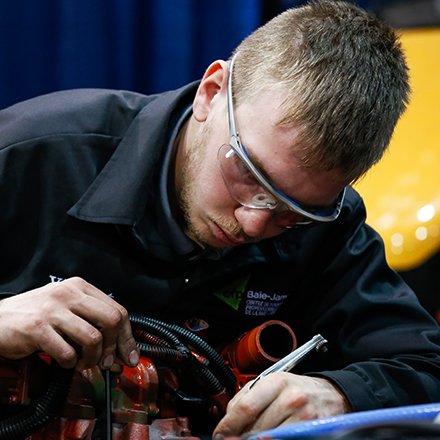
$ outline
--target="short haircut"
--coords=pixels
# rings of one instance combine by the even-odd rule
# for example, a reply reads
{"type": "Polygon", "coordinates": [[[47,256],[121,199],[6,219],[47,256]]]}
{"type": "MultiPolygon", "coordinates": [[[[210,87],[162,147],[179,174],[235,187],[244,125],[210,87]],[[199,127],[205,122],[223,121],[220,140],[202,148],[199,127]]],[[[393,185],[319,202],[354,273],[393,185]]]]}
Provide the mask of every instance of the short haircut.
{"type": "Polygon", "coordinates": [[[326,170],[337,170],[346,180],[354,182],[381,158],[389,143],[396,123],[407,106],[410,91],[407,64],[396,32],[388,25],[355,5],[342,1],[317,0],[300,7],[286,10],[249,35],[236,49],[237,56],[233,71],[234,98],[237,104],[264,91],[275,88],[283,91],[284,101],[280,103],[282,114],[279,124],[294,125],[299,128],[301,148],[299,154],[304,166],[314,167],[326,170]]]}

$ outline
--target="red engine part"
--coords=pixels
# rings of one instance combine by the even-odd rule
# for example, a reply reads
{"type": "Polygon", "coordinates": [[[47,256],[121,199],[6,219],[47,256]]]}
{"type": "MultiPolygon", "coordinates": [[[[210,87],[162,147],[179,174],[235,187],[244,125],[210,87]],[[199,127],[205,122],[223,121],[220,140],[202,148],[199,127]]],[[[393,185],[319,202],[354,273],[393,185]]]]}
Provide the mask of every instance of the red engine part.
{"type": "MultiPolygon", "coordinates": [[[[183,375],[178,372],[178,367],[155,363],[148,357],[142,356],[137,367],[131,368],[114,365],[110,374],[111,406],[111,420],[112,440],[160,440],[166,438],[190,440],[199,438],[192,436],[190,425],[194,425],[194,417],[202,418],[207,417],[197,410],[192,414],[182,414],[178,402],[180,396],[175,391],[181,389],[183,375]]],[[[104,377],[100,369],[96,367],[75,373],[66,400],[58,415],[45,425],[26,437],[26,440],[90,440],[99,437],[101,431],[104,435],[105,428],[106,394],[106,385],[104,377]]],[[[237,389],[253,378],[267,366],[285,355],[296,347],[296,338],[290,327],[279,321],[269,321],[246,333],[233,343],[223,348],[221,354],[237,379],[237,389]]],[[[51,359],[44,354],[40,354],[21,361],[0,360],[0,420],[0,424],[7,423],[11,414],[23,411],[43,393],[52,379],[51,359]]],[[[210,396],[206,406],[208,418],[212,418],[214,424],[224,415],[229,398],[226,392],[222,391],[216,395],[210,396]]],[[[197,353],[193,353],[198,363],[203,364],[206,360],[197,353]]],[[[0,429],[0,440],[15,438],[3,435],[0,429]]],[[[203,330],[207,332],[207,327],[204,322],[203,330]]]]}
{"type": "MultiPolygon", "coordinates": [[[[168,419],[155,419],[159,412],[157,404],[159,400],[159,377],[158,370],[150,359],[142,356],[138,366],[133,368],[114,366],[111,373],[112,381],[112,436],[114,440],[160,439],[164,433],[173,437],[183,437],[187,439],[190,434],[187,417],[178,417],[173,404],[164,402],[164,396],[161,397],[162,404],[167,407],[168,419]]],[[[64,406],[57,417],[38,431],[28,436],[26,440],[90,440],[96,426],[97,418],[104,409],[105,403],[105,388],[104,377],[98,367],[74,373],[73,381],[64,406]]],[[[49,364],[46,357],[42,355],[29,358],[23,361],[4,361],[0,363],[0,404],[17,408],[24,407],[38,395],[51,379],[49,364]]]]}
{"type": "Polygon", "coordinates": [[[296,337],[293,331],[288,325],[281,321],[277,320],[271,320],[264,323],[239,337],[237,340],[223,348],[221,353],[226,362],[229,364],[237,380],[237,392],[248,382],[254,379],[261,371],[279,360],[297,347],[296,337]]]}

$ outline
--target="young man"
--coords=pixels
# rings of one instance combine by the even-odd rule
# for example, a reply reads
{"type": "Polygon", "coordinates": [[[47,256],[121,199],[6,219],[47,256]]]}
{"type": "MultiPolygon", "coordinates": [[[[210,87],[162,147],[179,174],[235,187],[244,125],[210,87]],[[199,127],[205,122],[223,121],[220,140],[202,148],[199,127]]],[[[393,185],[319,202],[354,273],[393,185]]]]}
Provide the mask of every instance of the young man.
{"type": "Polygon", "coordinates": [[[65,367],[83,368],[98,364],[109,369],[117,355],[130,366],[139,361],[126,310],[181,323],[195,315],[210,323],[209,341],[214,346],[231,340],[268,319],[281,319],[292,326],[301,344],[319,332],[329,341],[327,353],[307,359],[292,373],[276,373],[237,393],[214,433],[232,436],[306,419],[353,411],[440,400],[440,341],[438,327],[398,276],[386,266],[381,238],[365,224],[365,210],[359,195],[349,186],[382,157],[409,94],[406,64],[394,31],[351,4],[322,1],[284,12],[248,37],[228,61],[217,60],[210,65],[201,81],[171,92],[149,97],[127,91],[81,90],[55,93],[20,103],[0,113],[1,240],[3,253],[0,282],[5,299],[0,302],[0,355],[16,359],[42,349],[65,367]]]}

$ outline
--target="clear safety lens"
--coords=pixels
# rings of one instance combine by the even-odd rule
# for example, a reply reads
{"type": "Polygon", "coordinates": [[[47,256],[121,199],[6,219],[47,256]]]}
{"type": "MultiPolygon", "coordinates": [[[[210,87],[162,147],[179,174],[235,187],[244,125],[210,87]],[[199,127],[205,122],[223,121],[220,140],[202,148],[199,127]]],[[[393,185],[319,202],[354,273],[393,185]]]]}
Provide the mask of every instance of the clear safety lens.
{"type": "Polygon", "coordinates": [[[264,189],[249,170],[245,164],[231,146],[225,144],[220,147],[218,151],[218,160],[222,176],[226,186],[232,198],[245,207],[256,209],[268,209],[272,211],[273,220],[278,226],[288,228],[298,224],[307,224],[311,222],[300,214],[289,209],[284,203],[277,201],[273,195],[264,189]]]}

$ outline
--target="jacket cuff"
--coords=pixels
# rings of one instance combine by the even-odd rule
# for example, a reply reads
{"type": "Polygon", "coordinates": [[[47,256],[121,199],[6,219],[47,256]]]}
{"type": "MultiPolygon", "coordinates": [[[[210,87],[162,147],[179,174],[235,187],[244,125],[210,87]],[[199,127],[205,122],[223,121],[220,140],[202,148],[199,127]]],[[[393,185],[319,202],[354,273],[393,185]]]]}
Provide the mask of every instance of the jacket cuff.
{"type": "Polygon", "coordinates": [[[345,396],[350,406],[352,412],[365,411],[375,409],[381,409],[382,405],[366,382],[357,374],[351,371],[343,370],[339,370],[337,371],[327,371],[306,373],[307,376],[319,377],[327,379],[340,389],[340,390],[345,396]]]}

